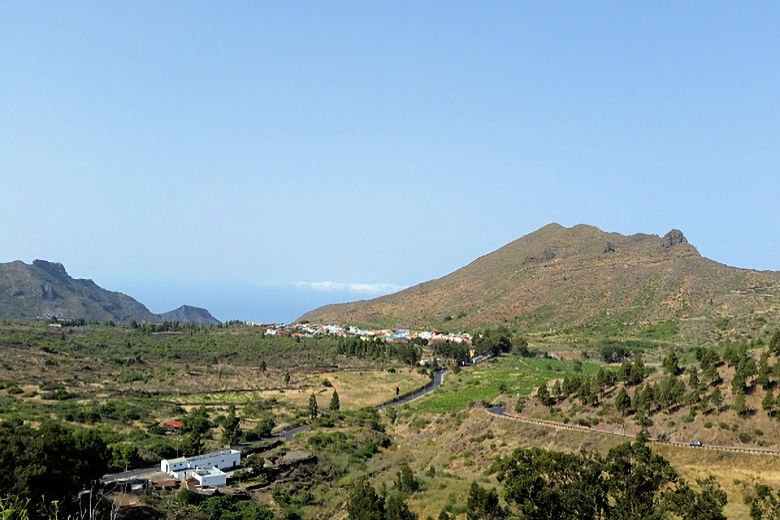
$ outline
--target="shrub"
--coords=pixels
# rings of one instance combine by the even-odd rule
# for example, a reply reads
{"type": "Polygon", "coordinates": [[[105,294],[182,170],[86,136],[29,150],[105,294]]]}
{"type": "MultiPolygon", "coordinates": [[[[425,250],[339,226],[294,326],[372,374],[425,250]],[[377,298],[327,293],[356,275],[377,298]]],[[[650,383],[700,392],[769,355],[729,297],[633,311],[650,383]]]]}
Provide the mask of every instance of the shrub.
{"type": "Polygon", "coordinates": [[[704,427],[705,428],[709,429],[712,428],[713,424],[710,422],[705,422],[704,427]]]}
{"type": "Polygon", "coordinates": [[[244,432],[243,437],[245,441],[253,441],[269,437],[275,425],[275,420],[271,417],[264,417],[259,423],[259,424],[249,431],[244,432]]]}
{"type": "Polygon", "coordinates": [[[738,436],[739,441],[743,443],[748,443],[752,441],[753,437],[750,433],[746,432],[740,432],[738,436]]]}

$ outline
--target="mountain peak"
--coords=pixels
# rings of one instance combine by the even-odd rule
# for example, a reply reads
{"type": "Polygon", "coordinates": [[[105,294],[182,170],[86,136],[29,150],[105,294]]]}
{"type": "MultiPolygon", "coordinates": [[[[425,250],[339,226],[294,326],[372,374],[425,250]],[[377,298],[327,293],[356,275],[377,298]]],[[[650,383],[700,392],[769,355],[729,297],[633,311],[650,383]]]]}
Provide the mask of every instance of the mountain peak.
{"type": "Polygon", "coordinates": [[[127,295],[103,289],[90,280],[70,278],[63,264],[37,259],[31,265],[18,261],[0,264],[0,317],[73,319],[78,318],[99,321],[129,321],[148,322],[173,321],[212,324],[220,323],[207,310],[189,306],[184,306],[163,315],[152,313],[141,303],[127,295]]]}
{"type": "Polygon", "coordinates": [[[51,262],[44,260],[37,259],[33,261],[33,265],[58,278],[68,278],[69,276],[63,264],[59,263],[51,262]]]}
{"type": "Polygon", "coordinates": [[[188,305],[183,305],[178,308],[160,315],[166,320],[164,321],[176,321],[203,324],[217,324],[221,322],[212,316],[209,311],[204,308],[196,307],[188,305]]]}
{"type": "Polygon", "coordinates": [[[676,245],[681,244],[688,244],[687,240],[681,231],[677,229],[671,229],[662,239],[662,244],[664,248],[670,248],[676,245]]]}
{"type": "Polygon", "coordinates": [[[592,324],[619,324],[639,328],[641,324],[671,321],[681,324],[681,337],[697,341],[714,338],[721,332],[714,324],[716,318],[728,318],[733,327],[746,330],[754,326],[754,313],[763,313],[767,324],[780,322],[776,309],[780,302],[780,272],[760,272],[729,267],[700,256],[680,230],[674,229],[662,236],[637,233],[628,236],[581,224],[568,228],[552,223],[475,260],[465,267],[440,278],[377,299],[327,306],[307,313],[300,318],[313,322],[368,326],[456,328],[483,327],[499,324],[525,330],[543,330],[592,324]]]}

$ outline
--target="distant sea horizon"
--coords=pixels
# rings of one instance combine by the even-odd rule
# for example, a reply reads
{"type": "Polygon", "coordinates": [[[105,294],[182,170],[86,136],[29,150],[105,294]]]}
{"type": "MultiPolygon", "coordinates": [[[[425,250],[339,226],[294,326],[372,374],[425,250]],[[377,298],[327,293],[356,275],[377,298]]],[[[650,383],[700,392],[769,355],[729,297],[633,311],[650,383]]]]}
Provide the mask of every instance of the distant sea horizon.
{"type": "Polygon", "coordinates": [[[155,283],[149,282],[109,281],[98,284],[107,289],[122,292],[136,299],[154,313],[168,312],[184,304],[207,309],[215,318],[223,322],[234,320],[264,323],[291,323],[307,312],[328,304],[341,303],[377,297],[388,293],[388,291],[361,291],[333,288],[326,290],[293,283],[264,284],[260,285],[231,283],[219,284],[155,283]]]}

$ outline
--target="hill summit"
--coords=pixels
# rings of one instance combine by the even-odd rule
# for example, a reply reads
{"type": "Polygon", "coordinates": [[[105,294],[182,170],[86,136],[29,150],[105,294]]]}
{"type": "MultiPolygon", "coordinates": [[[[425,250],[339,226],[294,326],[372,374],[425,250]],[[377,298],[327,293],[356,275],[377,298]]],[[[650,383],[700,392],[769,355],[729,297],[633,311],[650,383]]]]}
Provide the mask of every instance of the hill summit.
{"type": "Polygon", "coordinates": [[[619,324],[638,328],[649,324],[672,321],[683,337],[701,339],[714,336],[725,330],[747,332],[780,322],[780,272],[742,269],[727,266],[702,257],[679,230],[672,230],[663,236],[643,234],[625,236],[582,224],[569,228],[553,223],[508,244],[441,278],[419,284],[399,292],[370,300],[325,306],[303,315],[300,319],[313,322],[412,327],[430,326],[451,329],[502,324],[525,330],[544,330],[550,328],[619,324]]]}
{"type": "Polygon", "coordinates": [[[174,321],[204,324],[215,324],[220,322],[204,309],[187,306],[159,315],[152,313],[140,302],[122,293],[105,290],[91,280],[71,278],[62,264],[36,259],[32,264],[16,261],[0,264],[0,317],[80,319],[99,321],[126,321],[151,322],[174,321]]]}

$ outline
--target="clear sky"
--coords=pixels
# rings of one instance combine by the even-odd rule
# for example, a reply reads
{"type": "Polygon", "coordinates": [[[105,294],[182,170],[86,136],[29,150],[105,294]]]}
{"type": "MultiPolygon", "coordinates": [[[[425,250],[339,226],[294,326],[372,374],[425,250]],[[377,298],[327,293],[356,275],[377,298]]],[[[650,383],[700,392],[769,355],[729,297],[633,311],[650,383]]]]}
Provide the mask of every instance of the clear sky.
{"type": "Polygon", "coordinates": [[[108,2],[0,2],[0,261],[44,259],[62,262],[73,276],[93,278],[102,287],[129,293],[158,313],[185,303],[207,307],[220,319],[291,320],[315,305],[372,296],[443,275],[547,223],[595,225],[610,232],[662,234],[679,227],[703,255],[733,266],[780,270],[780,4],[773,2],[356,2],[148,1],[108,2]]]}

